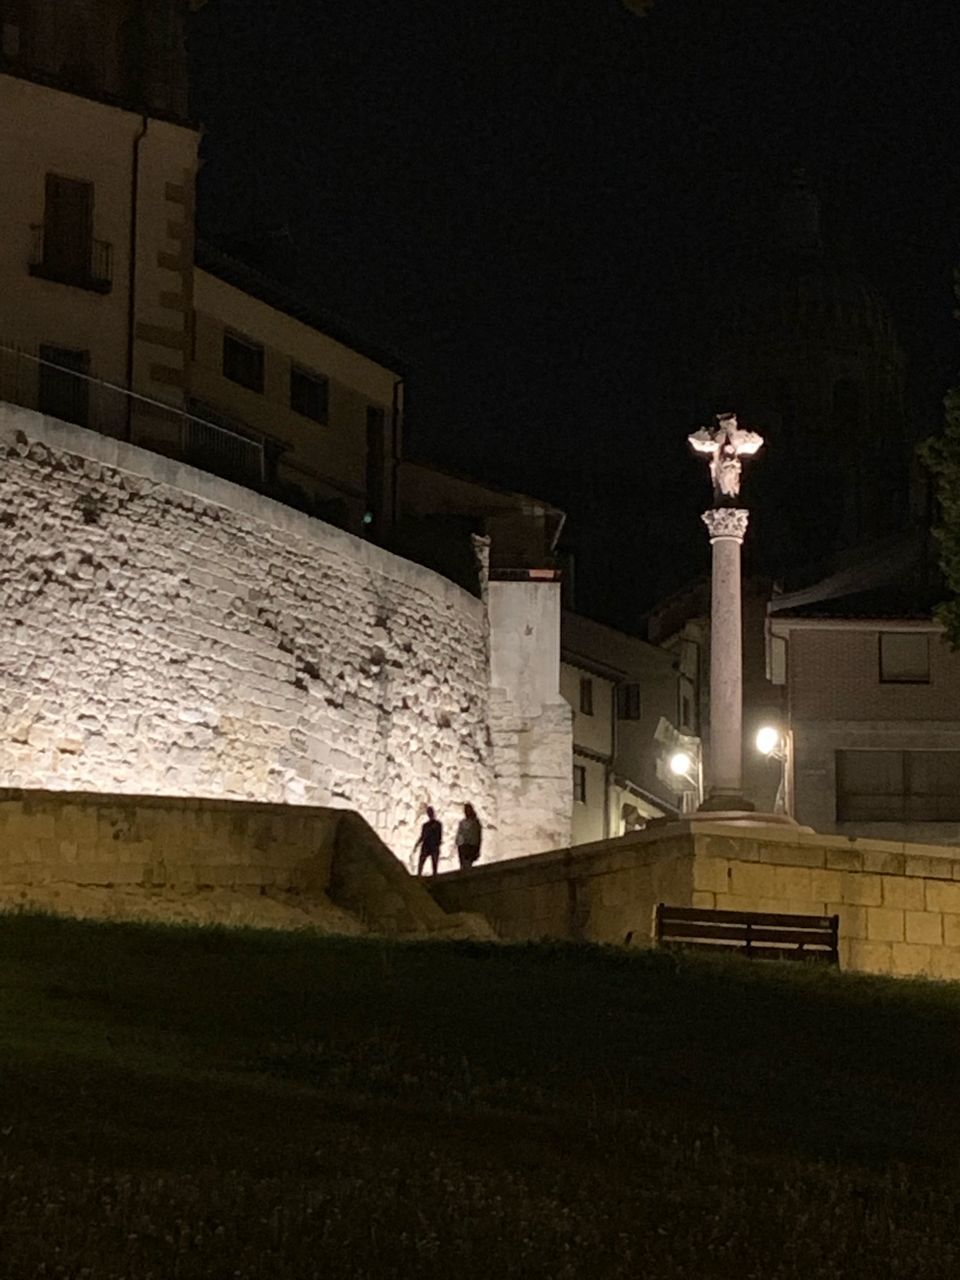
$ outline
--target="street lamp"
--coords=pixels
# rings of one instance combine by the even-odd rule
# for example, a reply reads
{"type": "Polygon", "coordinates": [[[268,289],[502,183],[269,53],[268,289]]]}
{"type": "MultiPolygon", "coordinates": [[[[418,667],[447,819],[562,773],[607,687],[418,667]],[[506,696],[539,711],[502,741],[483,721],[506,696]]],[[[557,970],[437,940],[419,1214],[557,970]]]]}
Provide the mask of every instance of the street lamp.
{"type": "Polygon", "coordinates": [[[782,759],[783,749],[782,736],[780,730],[771,725],[765,725],[758,729],[755,740],[757,749],[762,755],[776,759],[782,759]]]}
{"type": "Polygon", "coordinates": [[[693,811],[702,798],[702,774],[699,753],[695,756],[690,752],[678,749],[668,757],[667,763],[670,773],[679,785],[681,796],[681,812],[688,813],[693,811]]]}
{"type": "Polygon", "coordinates": [[[691,756],[687,752],[679,751],[671,755],[669,762],[669,766],[672,773],[679,778],[686,778],[693,781],[692,773],[693,763],[691,756]]]}
{"type": "Polygon", "coordinates": [[[755,743],[758,752],[768,758],[778,761],[780,766],[780,778],[774,804],[774,813],[786,813],[786,764],[787,754],[785,738],[780,729],[773,725],[764,725],[756,732],[755,743]]]}

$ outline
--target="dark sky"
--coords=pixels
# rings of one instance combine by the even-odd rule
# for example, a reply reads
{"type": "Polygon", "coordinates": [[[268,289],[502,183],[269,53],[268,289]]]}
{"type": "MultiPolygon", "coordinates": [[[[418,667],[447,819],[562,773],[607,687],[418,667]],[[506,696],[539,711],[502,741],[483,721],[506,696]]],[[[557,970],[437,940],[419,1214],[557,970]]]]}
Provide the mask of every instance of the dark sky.
{"type": "Polygon", "coordinates": [[[411,364],[408,441],[412,453],[553,499],[570,511],[581,608],[629,625],[654,596],[707,566],[707,547],[697,517],[705,482],[686,453],[683,387],[691,385],[689,414],[696,414],[696,354],[686,336],[718,264],[755,230],[762,199],[800,165],[822,198],[830,240],[886,294],[908,357],[912,414],[919,436],[939,425],[939,401],[958,366],[949,280],[960,255],[960,2],[940,0],[660,0],[643,21],[616,0],[318,0],[297,4],[213,0],[194,20],[195,111],[206,127],[200,225],[213,239],[253,242],[265,265],[367,333],[404,351],[411,364]]]}

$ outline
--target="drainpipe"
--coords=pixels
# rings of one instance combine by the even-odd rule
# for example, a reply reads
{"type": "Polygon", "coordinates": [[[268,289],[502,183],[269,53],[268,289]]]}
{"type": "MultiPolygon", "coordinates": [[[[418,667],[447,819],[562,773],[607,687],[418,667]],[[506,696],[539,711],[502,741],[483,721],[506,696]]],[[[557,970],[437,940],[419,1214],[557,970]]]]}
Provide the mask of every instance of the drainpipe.
{"type": "Polygon", "coordinates": [[[393,382],[392,405],[391,483],[391,496],[390,527],[395,529],[398,519],[398,496],[400,457],[402,446],[401,438],[403,393],[405,389],[404,379],[398,379],[393,382]]]}
{"type": "MultiPolygon", "coordinates": [[[[126,381],[128,392],[132,393],[133,389],[137,269],[139,198],[140,159],[141,147],[149,127],[149,117],[144,114],[133,144],[131,173],[130,222],[128,275],[128,295],[126,381]]],[[[125,431],[125,439],[129,442],[132,438],[132,396],[128,394],[125,431]]]]}
{"type": "MultiPolygon", "coordinates": [[[[614,836],[610,800],[616,772],[619,746],[619,728],[617,714],[617,691],[619,682],[612,684],[611,693],[611,723],[610,744],[611,754],[610,761],[605,770],[606,776],[604,823],[605,830],[605,839],[614,836]]],[[[619,827],[619,811],[616,816],[619,827]]]]}

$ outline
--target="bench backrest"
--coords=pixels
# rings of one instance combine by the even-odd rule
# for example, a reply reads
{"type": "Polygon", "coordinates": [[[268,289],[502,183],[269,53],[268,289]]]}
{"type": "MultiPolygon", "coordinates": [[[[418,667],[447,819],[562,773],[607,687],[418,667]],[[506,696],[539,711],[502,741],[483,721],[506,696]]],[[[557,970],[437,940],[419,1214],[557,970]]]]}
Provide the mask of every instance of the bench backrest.
{"type": "Polygon", "coordinates": [[[838,964],[838,915],[824,916],[745,912],[669,906],[661,903],[656,909],[656,941],[660,946],[734,949],[751,957],[821,960],[838,964]]]}

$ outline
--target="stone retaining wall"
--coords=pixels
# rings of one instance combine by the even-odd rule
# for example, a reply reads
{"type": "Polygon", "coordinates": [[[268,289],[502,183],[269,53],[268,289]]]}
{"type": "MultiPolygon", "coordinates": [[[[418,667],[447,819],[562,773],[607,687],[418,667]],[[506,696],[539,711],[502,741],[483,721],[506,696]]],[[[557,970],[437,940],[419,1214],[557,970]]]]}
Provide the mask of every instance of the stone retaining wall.
{"type": "Polygon", "coordinates": [[[0,908],[41,905],[66,914],[145,917],[164,920],[222,920],[279,927],[314,926],[330,932],[447,936],[490,936],[486,922],[450,916],[432,900],[420,881],[409,876],[366,823],[354,813],[341,810],[228,801],[0,790],[0,908]]]}
{"type": "Polygon", "coordinates": [[[622,944],[630,933],[634,944],[652,945],[653,913],[658,902],[721,909],[839,915],[841,966],[868,972],[960,979],[960,850],[873,840],[850,840],[783,827],[734,827],[695,820],[650,826],[646,831],[611,841],[442,876],[429,886],[444,909],[484,913],[501,936],[514,939],[565,938],[622,944]]]}

